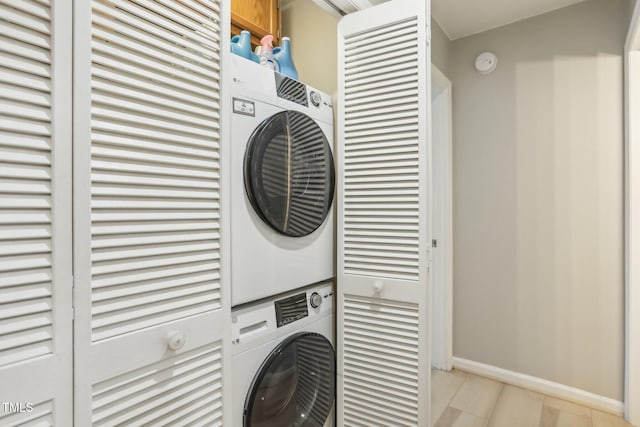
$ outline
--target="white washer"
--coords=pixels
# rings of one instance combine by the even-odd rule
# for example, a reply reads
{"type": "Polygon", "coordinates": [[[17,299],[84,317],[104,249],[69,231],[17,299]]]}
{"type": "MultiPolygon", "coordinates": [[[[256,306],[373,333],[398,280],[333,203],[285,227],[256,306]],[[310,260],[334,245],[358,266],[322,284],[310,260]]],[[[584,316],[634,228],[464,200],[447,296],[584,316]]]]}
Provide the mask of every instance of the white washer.
{"type": "Polygon", "coordinates": [[[335,277],[333,200],[335,181],[333,154],[333,109],[330,96],[238,56],[231,55],[233,82],[231,91],[233,107],[231,141],[231,221],[232,305],[234,306],[330,279],[335,277]]]}
{"type": "Polygon", "coordinates": [[[246,305],[232,311],[232,376],[233,380],[232,403],[232,427],[282,427],[286,426],[315,427],[333,427],[335,422],[334,408],[335,398],[336,364],[333,316],[333,283],[325,283],[294,292],[268,301],[246,305]]]}

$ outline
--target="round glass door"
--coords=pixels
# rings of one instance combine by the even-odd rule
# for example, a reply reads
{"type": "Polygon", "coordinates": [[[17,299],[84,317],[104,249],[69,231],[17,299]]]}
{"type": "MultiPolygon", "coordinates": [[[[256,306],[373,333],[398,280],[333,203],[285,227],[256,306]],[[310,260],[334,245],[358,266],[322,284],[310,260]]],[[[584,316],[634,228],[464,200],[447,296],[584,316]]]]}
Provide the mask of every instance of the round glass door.
{"type": "Polygon", "coordinates": [[[251,386],[245,402],[243,427],[323,427],[332,408],[335,396],[335,370],[336,362],[334,349],[325,337],[316,333],[303,332],[293,335],[279,344],[272,352],[262,365],[251,386]]]}
{"type": "Polygon", "coordinates": [[[244,172],[245,190],[253,208],[265,223],[278,232],[291,237],[301,237],[312,233],[323,223],[330,209],[334,193],[334,169],[333,158],[328,141],[321,128],[307,115],[294,111],[284,111],[270,117],[261,123],[252,134],[248,143],[244,161],[244,172]]]}

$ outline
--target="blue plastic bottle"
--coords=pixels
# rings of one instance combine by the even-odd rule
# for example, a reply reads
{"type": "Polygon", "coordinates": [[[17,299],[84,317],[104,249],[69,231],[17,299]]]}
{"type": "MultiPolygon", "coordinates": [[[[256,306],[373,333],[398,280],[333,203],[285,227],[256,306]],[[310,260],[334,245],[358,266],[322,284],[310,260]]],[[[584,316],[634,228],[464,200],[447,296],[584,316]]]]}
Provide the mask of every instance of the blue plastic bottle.
{"type": "Polygon", "coordinates": [[[273,53],[274,57],[277,61],[280,67],[280,73],[297,80],[298,78],[298,73],[293,62],[291,52],[290,41],[290,37],[283,37],[281,46],[273,49],[273,53]]]}
{"type": "Polygon", "coordinates": [[[251,48],[251,36],[249,31],[243,30],[240,35],[232,36],[231,43],[231,49],[232,53],[238,55],[255,62],[259,62],[258,56],[254,54],[251,48]]]}

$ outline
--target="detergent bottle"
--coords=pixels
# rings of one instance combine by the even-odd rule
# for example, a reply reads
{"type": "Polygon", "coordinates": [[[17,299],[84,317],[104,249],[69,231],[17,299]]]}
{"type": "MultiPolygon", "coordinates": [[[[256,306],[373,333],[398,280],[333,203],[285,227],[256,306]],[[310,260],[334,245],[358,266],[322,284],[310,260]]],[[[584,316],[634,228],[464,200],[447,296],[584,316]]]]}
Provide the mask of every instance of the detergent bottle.
{"type": "Polygon", "coordinates": [[[273,55],[273,36],[269,34],[261,38],[260,45],[261,45],[260,52],[260,64],[269,68],[275,71],[279,71],[279,66],[276,60],[273,55]]]}
{"type": "Polygon", "coordinates": [[[249,59],[251,59],[252,52],[251,48],[250,33],[249,31],[243,30],[240,35],[232,36],[231,43],[231,51],[235,54],[243,57],[249,59]]]}
{"type": "Polygon", "coordinates": [[[280,68],[280,73],[297,80],[298,78],[298,74],[292,59],[290,43],[290,37],[283,37],[281,46],[273,49],[273,53],[274,57],[278,63],[280,68]]]}

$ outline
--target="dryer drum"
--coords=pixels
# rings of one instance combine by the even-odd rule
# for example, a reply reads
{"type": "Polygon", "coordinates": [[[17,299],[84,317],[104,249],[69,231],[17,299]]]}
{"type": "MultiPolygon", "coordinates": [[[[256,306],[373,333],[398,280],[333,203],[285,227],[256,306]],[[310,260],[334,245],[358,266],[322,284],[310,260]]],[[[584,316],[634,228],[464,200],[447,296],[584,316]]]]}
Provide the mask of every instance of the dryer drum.
{"type": "Polygon", "coordinates": [[[303,332],[293,335],[281,342],[264,361],[252,383],[245,401],[243,427],[323,427],[333,406],[335,395],[336,362],[334,349],[330,343],[323,335],[310,332],[303,332]]]}
{"type": "Polygon", "coordinates": [[[272,116],[262,122],[251,135],[244,157],[244,181],[246,194],[253,208],[263,221],[278,232],[291,237],[299,237],[311,234],[323,223],[331,207],[334,193],[335,173],[332,153],[327,139],[322,130],[314,120],[305,114],[295,111],[283,111],[272,116]]]}

